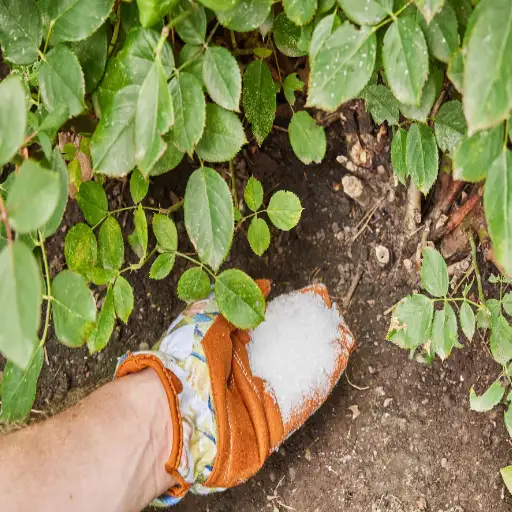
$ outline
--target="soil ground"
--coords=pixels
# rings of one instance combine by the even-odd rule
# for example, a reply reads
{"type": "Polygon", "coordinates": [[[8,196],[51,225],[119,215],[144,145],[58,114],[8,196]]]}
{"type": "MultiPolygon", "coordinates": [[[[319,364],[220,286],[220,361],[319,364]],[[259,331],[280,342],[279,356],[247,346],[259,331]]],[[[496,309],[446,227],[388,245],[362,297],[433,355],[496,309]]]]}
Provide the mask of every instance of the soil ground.
{"type": "MultiPolygon", "coordinates": [[[[263,259],[253,255],[243,232],[238,231],[226,267],[237,266],[253,276],[272,278],[275,294],[297,288],[314,281],[324,282],[338,302],[345,296],[355,275],[364,271],[345,314],[358,342],[345,375],[322,409],[271,458],[257,476],[236,489],[208,498],[189,496],[175,508],[176,512],[208,511],[213,512],[243,511],[352,512],[467,512],[512,510],[511,501],[500,480],[499,469],[511,461],[511,447],[503,422],[501,408],[485,415],[469,411],[468,394],[472,384],[481,393],[500,373],[479,337],[443,363],[437,361],[429,368],[410,359],[408,353],[384,341],[389,321],[388,309],[411,290],[401,266],[404,216],[405,190],[401,186],[386,193],[363,233],[351,243],[367,211],[348,198],[338,185],[347,170],[335,160],[339,154],[348,154],[345,134],[337,121],[327,129],[328,151],[323,164],[303,166],[292,153],[286,132],[274,131],[259,151],[252,145],[238,161],[239,191],[251,173],[261,180],[267,192],[279,187],[293,191],[300,197],[305,208],[300,226],[288,233],[273,232],[272,244],[263,259]],[[382,268],[375,259],[375,244],[382,244],[390,250],[391,261],[382,268]]],[[[180,263],[167,280],[150,281],[148,268],[128,276],[135,289],[136,308],[127,326],[119,324],[110,343],[102,353],[91,357],[85,348],[74,350],[61,346],[52,335],[47,343],[49,364],[45,364],[39,385],[35,408],[51,414],[80,397],[111,377],[117,358],[128,350],[137,350],[142,342],[153,345],[183,306],[175,296],[176,282],[185,266],[180,263]]],[[[191,167],[185,162],[178,169],[154,180],[144,204],[169,206],[171,192],[182,196],[191,167]]],[[[49,252],[52,274],[63,268],[63,230],[50,243],[49,252]]],[[[115,207],[131,204],[127,185],[113,181],[108,190],[115,207]]],[[[378,176],[375,166],[367,172],[369,179],[392,185],[392,177],[384,167],[378,176]]],[[[70,203],[66,216],[66,225],[82,220],[75,203],[70,203]]],[[[180,212],[176,217],[184,251],[188,249],[180,212]]],[[[130,214],[119,219],[130,227],[130,214]]]]}

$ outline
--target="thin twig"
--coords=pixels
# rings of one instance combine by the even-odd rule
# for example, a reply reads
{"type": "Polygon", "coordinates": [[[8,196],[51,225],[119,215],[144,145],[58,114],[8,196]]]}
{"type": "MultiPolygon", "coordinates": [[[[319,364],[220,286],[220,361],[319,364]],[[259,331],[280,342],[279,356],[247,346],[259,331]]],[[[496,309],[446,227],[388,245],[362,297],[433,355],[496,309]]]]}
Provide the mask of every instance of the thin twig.
{"type": "Polygon", "coordinates": [[[45,273],[46,287],[47,302],[46,309],[45,322],[42,336],[38,347],[43,347],[47,338],[50,321],[51,313],[51,283],[50,274],[47,256],[46,251],[44,244],[44,240],[40,232],[38,233],[39,239],[39,244],[41,248],[41,252],[42,256],[45,273]]]}
{"type": "Polygon", "coordinates": [[[345,372],[345,377],[350,386],[360,391],[364,391],[370,389],[370,387],[369,386],[365,386],[361,387],[356,385],[351,382],[348,376],[348,374],[349,373],[345,372]]]}
{"type": "Polygon", "coordinates": [[[234,205],[238,208],[238,202],[236,186],[236,181],[235,168],[233,162],[233,160],[229,160],[229,167],[231,179],[231,186],[234,205]]]}
{"type": "Polygon", "coordinates": [[[364,268],[360,264],[358,271],[354,276],[351,283],[350,287],[342,301],[344,309],[348,309],[349,306],[355,291],[364,273],[364,268]]]}
{"type": "Polygon", "coordinates": [[[12,233],[9,222],[5,205],[2,195],[0,193],[0,220],[3,222],[5,226],[8,243],[10,245],[12,245],[13,240],[12,235],[12,233]]]}
{"type": "Polygon", "coordinates": [[[371,208],[367,215],[362,219],[356,227],[356,228],[364,221],[363,225],[352,239],[352,242],[355,242],[357,239],[364,231],[368,225],[373,215],[377,210],[378,208],[385,198],[386,197],[383,197],[377,201],[375,205],[371,208]]]}
{"type": "Polygon", "coordinates": [[[477,261],[477,250],[473,235],[470,231],[468,237],[471,246],[471,250],[473,265],[477,281],[479,299],[482,304],[485,304],[485,298],[483,290],[482,280],[479,267],[477,261]]]}

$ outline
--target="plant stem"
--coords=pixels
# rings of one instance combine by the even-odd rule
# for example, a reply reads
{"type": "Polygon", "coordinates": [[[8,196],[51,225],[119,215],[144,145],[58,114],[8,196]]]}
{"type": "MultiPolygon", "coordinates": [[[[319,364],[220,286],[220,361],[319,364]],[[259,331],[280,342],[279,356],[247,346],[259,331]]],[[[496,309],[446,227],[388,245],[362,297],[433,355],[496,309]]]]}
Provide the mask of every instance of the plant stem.
{"type": "Polygon", "coordinates": [[[45,298],[47,302],[45,321],[43,332],[40,342],[39,347],[43,347],[45,343],[48,334],[48,330],[50,321],[51,311],[51,302],[52,298],[51,293],[51,285],[50,274],[47,256],[43,238],[40,232],[38,232],[39,238],[39,246],[40,244],[45,274],[47,292],[45,298]]]}
{"type": "Polygon", "coordinates": [[[3,199],[2,195],[0,193],[0,219],[4,224],[5,226],[8,243],[10,245],[12,245],[13,240],[12,235],[12,233],[8,219],[7,213],[3,199]]]}
{"type": "Polygon", "coordinates": [[[160,38],[155,49],[155,55],[159,56],[167,38],[172,28],[184,20],[190,15],[198,8],[196,4],[193,4],[193,7],[183,12],[171,20],[168,24],[163,27],[160,38]]]}
{"type": "Polygon", "coordinates": [[[157,247],[155,247],[147,254],[145,258],[137,263],[129,265],[129,266],[119,271],[119,275],[120,275],[128,271],[140,270],[149,260],[157,251],[157,247]]]}
{"type": "Polygon", "coordinates": [[[274,42],[271,36],[269,36],[269,40],[272,46],[273,52],[275,59],[277,71],[278,71],[280,85],[283,82],[280,68],[278,60],[277,52],[275,47],[274,42]]]}
{"type": "Polygon", "coordinates": [[[122,19],[120,13],[118,13],[118,17],[115,24],[113,33],[108,52],[108,57],[110,57],[114,49],[115,45],[117,42],[118,37],[120,29],[121,19],[122,19]]]}
{"type": "Polygon", "coordinates": [[[381,22],[375,26],[373,28],[373,32],[375,32],[383,26],[395,20],[405,9],[411,5],[412,1],[409,1],[401,8],[395,13],[391,13],[389,17],[385,19],[381,22]]]}
{"type": "Polygon", "coordinates": [[[229,160],[229,166],[231,178],[231,182],[232,194],[235,207],[239,208],[238,207],[238,202],[236,186],[236,181],[235,170],[233,162],[233,160],[229,160]]]}
{"type": "Polygon", "coordinates": [[[434,302],[440,302],[438,301],[449,302],[467,302],[472,305],[480,309],[482,305],[463,297],[457,297],[455,298],[445,298],[433,299],[434,302]]]}
{"type": "Polygon", "coordinates": [[[473,236],[472,232],[468,232],[468,237],[471,247],[472,259],[476,277],[477,281],[479,299],[482,304],[485,304],[485,298],[483,290],[482,280],[479,267],[477,261],[477,251],[475,242],[473,236]]]}
{"type": "Polygon", "coordinates": [[[179,256],[191,262],[200,267],[210,274],[213,278],[215,281],[217,277],[206,265],[205,265],[196,259],[178,251],[175,251],[176,256],[179,256]]]}
{"type": "Polygon", "coordinates": [[[503,149],[505,151],[507,147],[509,136],[509,132],[508,134],[509,128],[509,119],[508,117],[505,121],[505,136],[504,140],[503,149]]]}

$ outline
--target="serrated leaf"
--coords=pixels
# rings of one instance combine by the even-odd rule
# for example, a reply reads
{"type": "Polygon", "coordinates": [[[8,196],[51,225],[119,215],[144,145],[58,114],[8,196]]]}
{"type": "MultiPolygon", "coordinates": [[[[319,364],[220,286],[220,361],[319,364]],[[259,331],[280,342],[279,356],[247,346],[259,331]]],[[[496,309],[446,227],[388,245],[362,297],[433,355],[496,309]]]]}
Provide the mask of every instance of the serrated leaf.
{"type": "Polygon", "coordinates": [[[291,145],[296,156],[305,164],[309,164],[313,162],[320,163],[325,155],[326,149],[326,139],[325,132],[322,126],[316,124],[315,120],[305,111],[301,111],[293,114],[288,130],[291,145]]]}
{"type": "Polygon", "coordinates": [[[501,468],[500,471],[503,481],[509,492],[512,492],[512,466],[506,466],[508,467],[501,468]]]}
{"type": "Polygon", "coordinates": [[[146,196],[148,192],[149,186],[149,180],[142,175],[138,169],[135,169],[132,173],[130,179],[130,192],[133,202],[136,204],[140,203],[146,196]]]}
{"type": "Polygon", "coordinates": [[[0,305],[0,350],[6,358],[22,368],[27,368],[38,343],[37,332],[40,323],[41,305],[41,271],[32,252],[23,242],[16,240],[10,245],[5,246],[0,253],[0,305]]]}
{"type": "Polygon", "coordinates": [[[258,47],[253,50],[254,55],[263,59],[270,57],[272,55],[273,51],[272,49],[262,47],[258,47]]]}
{"type": "Polygon", "coordinates": [[[462,330],[467,338],[471,341],[474,335],[475,331],[475,315],[472,308],[468,303],[464,301],[461,306],[460,313],[460,322],[462,330]]]}
{"type": "Polygon", "coordinates": [[[275,44],[280,51],[285,55],[289,57],[298,57],[307,55],[311,39],[312,31],[312,24],[300,27],[287,18],[286,14],[282,13],[277,16],[275,21],[273,31],[275,44]]]}
{"type": "Polygon", "coordinates": [[[102,224],[98,233],[99,251],[99,259],[102,267],[107,270],[119,270],[123,264],[124,258],[124,242],[121,228],[118,222],[113,216],[109,216],[102,224]]]}
{"type": "Polygon", "coordinates": [[[0,417],[0,422],[16,422],[22,421],[27,417],[31,410],[36,394],[37,383],[41,370],[44,358],[44,354],[43,350],[40,346],[34,353],[26,370],[20,368],[10,361],[7,361],[3,371],[3,376],[0,385],[0,396],[2,397],[0,417]]]}
{"type": "Polygon", "coordinates": [[[268,226],[264,219],[254,217],[251,222],[249,226],[247,234],[249,243],[254,253],[261,257],[266,250],[267,250],[270,244],[270,231],[268,226]]]}
{"type": "Polygon", "coordinates": [[[383,85],[373,84],[367,86],[363,91],[363,97],[365,101],[367,110],[371,113],[373,119],[376,124],[381,124],[385,121],[392,125],[395,124],[399,124],[399,119],[400,115],[398,102],[389,89],[383,85]]]}
{"type": "Polygon", "coordinates": [[[95,172],[118,177],[126,175],[135,165],[135,122],[137,102],[141,88],[135,85],[131,85],[116,92],[111,103],[103,115],[93,135],[91,142],[91,153],[95,172]]]}
{"type": "Polygon", "coordinates": [[[157,176],[165,173],[177,167],[182,160],[184,156],[184,152],[180,151],[175,145],[173,141],[169,133],[163,137],[165,142],[166,142],[167,146],[166,150],[162,156],[148,174],[151,176],[157,176]]]}
{"type": "Polygon", "coordinates": [[[199,141],[204,131],[206,115],[206,105],[201,83],[197,80],[195,76],[186,72],[181,72],[178,77],[174,78],[169,85],[169,89],[172,96],[175,118],[175,124],[170,130],[170,136],[175,145],[183,152],[192,152],[199,141]]]}
{"type": "Polygon", "coordinates": [[[480,3],[477,20],[472,28],[465,58],[464,85],[464,110],[468,125],[470,134],[495,126],[508,117],[512,106],[512,89],[510,85],[512,78],[512,68],[509,64],[509,56],[512,51],[512,3],[508,0],[493,0],[480,3]]]}
{"type": "Polygon", "coordinates": [[[0,0],[0,42],[6,59],[17,65],[29,65],[33,63],[37,60],[39,47],[41,43],[43,35],[43,29],[41,16],[38,4],[35,0],[0,0]]]}
{"type": "Polygon", "coordinates": [[[349,19],[354,22],[360,25],[374,25],[385,19],[389,15],[393,12],[393,0],[367,0],[363,1],[359,0],[338,0],[338,2],[349,19]]]}
{"type": "Polygon", "coordinates": [[[506,274],[512,274],[512,153],[508,150],[504,150],[490,168],[484,190],[484,209],[493,247],[494,254],[497,259],[503,266],[506,274]]]}
{"type": "Polygon", "coordinates": [[[391,145],[391,162],[396,175],[401,183],[404,185],[409,174],[409,171],[406,162],[406,154],[407,132],[402,128],[398,128],[397,132],[394,134],[391,145]]]}
{"type": "Polygon", "coordinates": [[[139,204],[137,209],[134,212],[134,224],[135,228],[132,234],[128,236],[129,243],[132,249],[142,262],[147,253],[148,239],[148,229],[146,216],[141,204],[139,204]]]}
{"type": "MultiPolygon", "coordinates": [[[[0,83],[0,169],[15,155],[24,140],[27,122],[27,109],[24,86],[20,78],[15,76],[9,76],[0,83]]],[[[2,8],[0,2],[0,13],[2,8]]]]}
{"type": "Polygon", "coordinates": [[[512,316],[512,292],[508,292],[503,298],[502,301],[502,305],[504,309],[508,315],[512,316]]]}
{"type": "Polygon", "coordinates": [[[223,272],[218,276],[215,285],[215,291],[217,303],[220,311],[227,320],[240,329],[253,329],[264,319],[265,305],[265,300],[263,294],[258,286],[248,275],[241,271],[236,269],[231,269],[223,272]]]}
{"type": "Polygon", "coordinates": [[[205,41],[207,22],[205,10],[202,6],[195,5],[189,0],[179,0],[172,10],[172,17],[174,18],[188,11],[192,12],[183,20],[175,25],[175,29],[179,36],[185,43],[194,44],[203,44],[205,41]]]}
{"type": "Polygon", "coordinates": [[[242,124],[235,114],[215,104],[210,103],[206,105],[206,122],[203,134],[196,148],[196,152],[202,160],[212,162],[222,162],[231,160],[240,150],[242,145],[246,143],[245,135],[242,124]]]}
{"type": "Polygon", "coordinates": [[[314,59],[324,44],[331,34],[333,30],[336,17],[336,11],[331,14],[326,16],[319,21],[316,25],[313,32],[310,43],[309,48],[309,55],[310,59],[314,59]]]}
{"type": "Polygon", "coordinates": [[[496,362],[503,365],[508,363],[512,358],[512,327],[504,316],[500,314],[496,315],[491,313],[491,334],[489,342],[489,346],[492,355],[496,362]]]}
{"type": "Polygon", "coordinates": [[[180,299],[188,303],[204,299],[209,296],[211,288],[210,280],[208,275],[201,267],[193,267],[195,268],[188,269],[179,279],[177,292],[180,299]]]}
{"type": "Polygon", "coordinates": [[[437,178],[439,165],[437,144],[432,129],[425,125],[421,125],[414,123],[410,128],[407,135],[406,148],[406,162],[411,178],[421,192],[426,195],[437,178]]]}
{"type": "Polygon", "coordinates": [[[155,280],[159,280],[163,279],[168,276],[172,269],[174,265],[176,257],[174,253],[164,253],[157,256],[150,269],[150,278],[155,280]]]}
{"type": "Polygon", "coordinates": [[[426,19],[427,23],[430,23],[438,11],[439,12],[441,10],[446,0],[415,0],[416,5],[420,10],[426,19]]]}
{"type": "Polygon", "coordinates": [[[471,410],[479,412],[485,412],[490,410],[501,401],[505,392],[505,388],[501,384],[500,380],[498,378],[481,396],[477,396],[472,385],[470,392],[470,406],[471,410]]]}
{"type": "Polygon", "coordinates": [[[476,133],[470,137],[464,138],[455,152],[453,160],[453,171],[454,179],[473,182],[477,182],[486,178],[490,168],[502,151],[504,135],[504,127],[501,125],[490,130],[486,130],[476,133]]]}
{"type": "Polygon", "coordinates": [[[239,66],[235,59],[228,50],[222,47],[214,46],[209,46],[205,52],[203,68],[203,80],[207,89],[208,93],[215,103],[228,110],[238,112],[241,92],[241,76],[239,66]]]}
{"type": "Polygon", "coordinates": [[[420,294],[406,296],[398,305],[395,312],[397,320],[402,324],[402,329],[405,330],[405,336],[406,348],[415,348],[430,339],[431,335],[434,310],[433,302],[427,297],[420,294]]]}
{"type": "Polygon", "coordinates": [[[318,0],[318,14],[322,14],[331,10],[334,6],[336,2],[336,0],[318,0]]]}
{"type": "Polygon", "coordinates": [[[69,230],[65,238],[64,251],[66,263],[71,270],[81,273],[83,269],[94,267],[97,261],[98,247],[94,233],[90,227],[83,223],[77,223],[69,230]]]}
{"type": "Polygon", "coordinates": [[[459,346],[458,339],[458,328],[455,314],[451,306],[447,303],[444,304],[444,309],[435,311],[432,329],[432,344],[431,349],[443,360],[448,358],[453,348],[459,346]]]}
{"type": "Polygon", "coordinates": [[[311,67],[307,105],[314,106],[330,111],[336,110],[340,104],[358,96],[370,79],[374,69],[376,53],[376,39],[375,32],[369,27],[365,26],[358,30],[347,21],[333,32],[320,49],[311,63],[311,67]]]}
{"type": "Polygon", "coordinates": [[[251,176],[248,181],[246,186],[244,190],[244,199],[246,203],[250,210],[254,212],[258,211],[261,206],[263,202],[264,192],[261,182],[252,176],[251,176]]]}
{"type": "Polygon", "coordinates": [[[447,75],[450,80],[457,90],[458,92],[462,93],[463,91],[464,60],[462,52],[463,50],[459,49],[454,52],[450,58],[448,65],[447,71],[447,75]]]}
{"type": "Polygon", "coordinates": [[[195,45],[185,44],[179,54],[178,61],[179,67],[184,66],[184,70],[195,77],[201,85],[202,89],[206,89],[203,78],[204,53],[202,45],[195,45]]]}
{"type": "Polygon", "coordinates": [[[453,155],[459,145],[466,135],[467,130],[467,126],[462,107],[462,103],[458,100],[452,100],[443,104],[435,118],[434,127],[437,142],[440,149],[449,155],[453,155]]]}
{"type": "Polygon", "coordinates": [[[87,181],[81,185],[79,191],[76,196],[76,200],[87,222],[92,226],[94,226],[101,222],[108,213],[108,200],[102,185],[94,181],[87,181]]]}
{"type": "Polygon", "coordinates": [[[87,344],[90,354],[96,353],[104,349],[111,337],[115,324],[115,311],[113,290],[112,286],[108,286],[106,296],[100,313],[98,317],[97,324],[87,341],[87,344]]]}
{"type": "Polygon", "coordinates": [[[139,11],[140,24],[144,27],[150,27],[160,21],[163,16],[167,14],[175,3],[176,0],[136,0],[139,11]]]}
{"type": "Polygon", "coordinates": [[[425,247],[423,251],[423,259],[421,269],[421,279],[423,286],[429,293],[435,297],[444,297],[448,293],[449,281],[447,265],[441,255],[437,250],[430,247],[425,247]]]}
{"type": "Polygon", "coordinates": [[[112,270],[107,270],[100,267],[93,267],[89,268],[85,268],[81,270],[81,274],[89,281],[98,286],[108,284],[116,275],[118,271],[112,270]]]}
{"type": "Polygon", "coordinates": [[[407,105],[399,102],[399,108],[403,115],[409,119],[421,122],[426,124],[427,120],[436,98],[436,85],[433,73],[431,73],[422,90],[420,104],[418,105],[407,105]]]}
{"type": "Polygon", "coordinates": [[[274,83],[271,73],[266,63],[262,60],[256,60],[249,64],[244,74],[243,81],[243,106],[245,115],[251,124],[252,130],[258,144],[261,145],[272,129],[276,110],[276,95],[274,83]]]}
{"type": "Polygon", "coordinates": [[[299,198],[293,193],[289,191],[282,191],[282,190],[275,193],[271,198],[267,209],[267,213],[272,224],[279,229],[284,231],[288,231],[297,225],[300,219],[303,209],[299,198]]]}
{"type": "Polygon", "coordinates": [[[129,282],[124,277],[120,276],[116,279],[113,291],[114,297],[114,302],[116,315],[125,323],[127,323],[134,307],[134,299],[133,290],[129,282]]]}
{"type": "Polygon", "coordinates": [[[203,167],[193,172],[187,184],[184,202],[184,212],[185,226],[190,239],[196,249],[200,259],[216,271],[226,257],[232,242],[234,227],[234,218],[232,198],[227,184],[217,172],[210,168],[203,167]]]}
{"type": "Polygon", "coordinates": [[[60,193],[59,185],[60,181],[57,174],[42,167],[37,163],[31,160],[26,160],[17,173],[11,188],[6,202],[6,206],[10,224],[19,234],[33,232],[45,224],[51,217],[56,209],[60,193]]]}
{"type": "Polygon", "coordinates": [[[153,218],[153,229],[159,248],[163,250],[173,252],[177,250],[178,244],[178,236],[176,227],[174,221],[166,215],[160,214],[155,214],[153,218]]]}
{"type": "MultiPolygon", "coordinates": [[[[504,416],[504,423],[506,427],[508,433],[511,438],[512,438],[512,405],[509,404],[508,409],[505,411],[504,416]]],[[[511,473],[510,478],[507,487],[509,490],[509,493],[511,489],[512,491],[512,475],[511,473]]]]}
{"type": "Polygon", "coordinates": [[[61,44],[56,46],[46,55],[39,68],[38,76],[41,95],[46,108],[50,113],[58,108],[66,108],[67,117],[73,117],[79,115],[86,107],[84,100],[85,90],[85,84],[83,72],[77,57],[67,46],[61,44]]]}
{"type": "Polygon", "coordinates": [[[259,31],[263,39],[265,39],[272,29],[273,27],[275,18],[273,10],[271,8],[268,15],[265,19],[260,25],[259,27],[259,31]]]}
{"type": "Polygon", "coordinates": [[[71,48],[77,57],[83,71],[85,79],[86,91],[91,92],[95,89],[101,80],[104,74],[107,56],[108,44],[108,33],[107,24],[103,24],[97,31],[85,39],[71,44],[71,48]]]}
{"type": "Polygon", "coordinates": [[[210,9],[217,12],[223,12],[233,8],[233,7],[237,5],[239,0],[200,0],[200,4],[201,3],[210,9]]]}
{"type": "Polygon", "coordinates": [[[58,274],[53,280],[52,285],[52,292],[54,299],[52,302],[55,333],[59,341],[64,344],[71,347],[78,347],[84,344],[96,326],[96,304],[93,296],[87,285],[85,279],[80,275],[68,270],[64,270],[58,274]]]}
{"type": "Polygon", "coordinates": [[[429,70],[428,53],[425,37],[415,19],[411,17],[400,17],[390,26],[385,35],[383,46],[383,63],[388,83],[395,97],[402,103],[413,105],[419,105],[423,86],[427,79],[429,70]]]}
{"type": "Polygon", "coordinates": [[[317,8],[317,0],[283,0],[283,6],[287,17],[296,24],[300,26],[308,23],[312,20],[317,8]]]}
{"type": "Polygon", "coordinates": [[[222,12],[217,12],[217,16],[220,23],[225,27],[237,32],[246,32],[254,30],[264,23],[271,11],[272,4],[272,0],[239,0],[233,8],[222,12]]]}
{"type": "Polygon", "coordinates": [[[286,99],[292,107],[295,103],[296,100],[295,95],[295,91],[303,91],[305,84],[298,77],[297,73],[293,73],[288,75],[283,82],[283,90],[286,99]]]}

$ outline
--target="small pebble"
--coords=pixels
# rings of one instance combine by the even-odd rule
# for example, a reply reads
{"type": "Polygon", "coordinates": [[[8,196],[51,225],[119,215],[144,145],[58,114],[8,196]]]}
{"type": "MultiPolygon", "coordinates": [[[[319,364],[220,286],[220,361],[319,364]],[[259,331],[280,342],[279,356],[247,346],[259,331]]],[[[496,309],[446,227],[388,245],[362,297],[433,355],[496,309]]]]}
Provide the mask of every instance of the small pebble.
{"type": "Polygon", "coordinates": [[[141,342],[139,345],[139,351],[145,351],[149,350],[149,344],[146,342],[141,342]]]}

